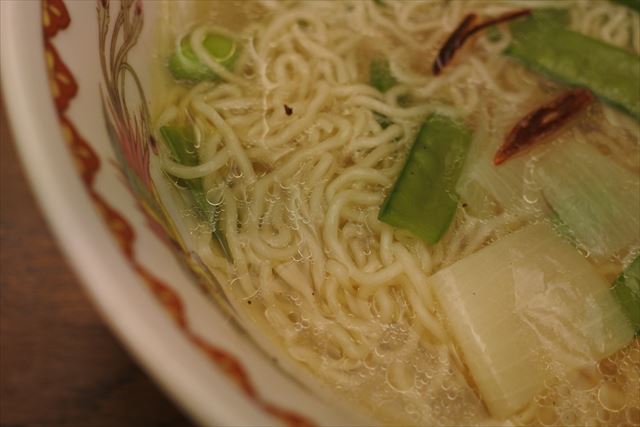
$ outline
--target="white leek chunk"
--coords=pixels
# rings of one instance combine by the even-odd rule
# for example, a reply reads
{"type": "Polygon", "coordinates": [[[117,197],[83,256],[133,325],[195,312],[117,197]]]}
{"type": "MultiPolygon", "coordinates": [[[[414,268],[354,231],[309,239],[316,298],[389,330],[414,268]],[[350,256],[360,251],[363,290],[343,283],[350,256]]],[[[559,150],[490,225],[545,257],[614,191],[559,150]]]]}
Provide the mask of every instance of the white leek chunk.
{"type": "Polygon", "coordinates": [[[498,148],[504,142],[504,137],[518,119],[518,109],[501,110],[499,116],[507,118],[497,119],[484,114],[477,125],[467,158],[474,160],[466,162],[456,188],[457,192],[472,214],[481,217],[491,216],[491,212],[498,207],[505,210],[511,210],[537,204],[537,191],[531,190],[525,179],[533,157],[545,148],[536,147],[525,155],[515,156],[497,167],[492,161],[498,148]]]}
{"type": "Polygon", "coordinates": [[[573,234],[577,241],[582,245],[596,258],[606,259],[640,243],[640,177],[622,167],[590,145],[576,142],[565,143],[556,146],[543,157],[536,166],[534,174],[541,187],[544,198],[550,207],[573,234]]]}
{"type": "Polygon", "coordinates": [[[440,271],[428,279],[445,316],[447,327],[454,339],[486,405],[494,417],[505,418],[520,409],[538,393],[555,369],[570,370],[603,358],[624,347],[633,339],[634,331],[618,304],[611,295],[608,284],[578,252],[555,233],[548,224],[542,223],[529,226],[440,271]]]}

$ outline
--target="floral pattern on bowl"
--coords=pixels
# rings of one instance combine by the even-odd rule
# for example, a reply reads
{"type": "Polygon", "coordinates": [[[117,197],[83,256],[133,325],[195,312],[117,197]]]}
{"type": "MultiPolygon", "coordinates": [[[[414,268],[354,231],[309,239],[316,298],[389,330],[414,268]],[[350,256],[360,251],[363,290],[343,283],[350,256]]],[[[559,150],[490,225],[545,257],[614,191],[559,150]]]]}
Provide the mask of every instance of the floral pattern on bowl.
{"type": "MultiPolygon", "coordinates": [[[[143,32],[146,3],[139,0],[98,0],[94,3],[97,21],[101,108],[108,136],[108,145],[94,142],[82,136],[80,112],[73,107],[85,89],[59,47],[58,38],[72,27],[76,20],[73,14],[74,9],[86,13],[87,2],[66,2],[62,0],[41,0],[43,36],[48,80],[61,131],[86,191],[131,269],[169,315],[188,341],[194,346],[228,378],[228,386],[237,388],[251,404],[257,406],[264,415],[260,422],[266,424],[276,423],[293,426],[309,426],[318,424],[346,424],[348,419],[326,403],[274,365],[253,343],[228,324],[222,325],[229,330],[210,332],[211,311],[216,311],[195,284],[199,281],[196,275],[186,273],[189,269],[206,273],[192,257],[160,199],[151,176],[150,161],[157,148],[149,126],[149,113],[143,82],[129,59],[143,32]],[[146,250],[156,251],[159,245],[179,259],[168,274],[154,272],[146,250]],[[114,190],[114,180],[120,182],[121,188],[114,190]],[[110,185],[105,184],[105,175],[110,175],[110,185]],[[132,214],[141,217],[132,220],[132,214]],[[178,277],[180,284],[172,280],[178,277]]],[[[220,419],[213,410],[210,416],[196,417],[201,423],[217,424],[220,419]]],[[[225,307],[218,307],[216,317],[230,323],[229,315],[221,315],[225,307]]],[[[170,382],[165,388],[172,389],[170,382]]]]}

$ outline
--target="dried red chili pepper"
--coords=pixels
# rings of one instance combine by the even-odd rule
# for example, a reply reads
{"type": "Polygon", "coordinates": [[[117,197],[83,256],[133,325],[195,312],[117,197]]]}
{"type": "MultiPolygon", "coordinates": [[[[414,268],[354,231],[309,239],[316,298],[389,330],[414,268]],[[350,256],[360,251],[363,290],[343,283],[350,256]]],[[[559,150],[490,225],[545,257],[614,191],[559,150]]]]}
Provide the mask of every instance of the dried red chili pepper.
{"type": "Polygon", "coordinates": [[[545,139],[558,131],[594,101],[594,96],[589,90],[582,88],[577,88],[563,94],[528,114],[516,123],[507,136],[503,144],[497,151],[494,157],[494,164],[498,165],[504,162],[520,151],[545,139]]]}
{"type": "Polygon", "coordinates": [[[440,50],[433,64],[433,74],[438,75],[441,71],[450,61],[453,57],[454,53],[457,51],[464,41],[464,36],[469,30],[477,18],[476,14],[472,13],[467,15],[446,41],[440,50]]]}
{"type": "Polygon", "coordinates": [[[473,13],[466,15],[461,23],[446,41],[440,50],[433,64],[432,70],[434,75],[438,75],[442,70],[451,60],[458,49],[462,47],[465,42],[474,34],[490,26],[509,21],[523,16],[527,16],[531,14],[531,9],[524,9],[506,13],[495,18],[492,18],[478,24],[474,25],[477,15],[473,13]]]}

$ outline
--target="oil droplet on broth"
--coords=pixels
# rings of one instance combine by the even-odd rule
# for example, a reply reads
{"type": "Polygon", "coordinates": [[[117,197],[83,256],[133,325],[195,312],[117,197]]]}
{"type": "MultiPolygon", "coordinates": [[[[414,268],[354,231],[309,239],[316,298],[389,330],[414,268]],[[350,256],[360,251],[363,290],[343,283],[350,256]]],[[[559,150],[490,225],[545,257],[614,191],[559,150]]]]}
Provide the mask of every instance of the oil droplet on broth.
{"type": "Polygon", "coordinates": [[[611,412],[608,411],[602,408],[600,408],[596,410],[597,420],[605,424],[607,424],[609,420],[610,422],[611,416],[611,412]]]}
{"type": "Polygon", "coordinates": [[[575,425],[577,420],[577,416],[572,412],[567,412],[562,414],[561,420],[561,424],[570,426],[575,425]]]}
{"type": "Polygon", "coordinates": [[[405,392],[413,388],[415,384],[415,373],[413,368],[403,361],[394,361],[387,367],[386,377],[387,383],[394,389],[401,392],[405,392]]]}
{"type": "Polygon", "coordinates": [[[617,367],[614,361],[613,361],[609,358],[605,358],[598,363],[597,367],[599,372],[604,375],[607,376],[613,376],[617,374],[617,367]]]}
{"type": "Polygon", "coordinates": [[[627,422],[634,426],[640,426],[640,407],[628,407],[630,408],[626,408],[625,413],[627,422]]]}
{"type": "Polygon", "coordinates": [[[622,389],[617,385],[611,382],[606,382],[598,389],[598,400],[603,408],[613,412],[617,412],[623,409],[626,405],[626,398],[624,393],[622,389]]]}
{"type": "Polygon", "coordinates": [[[597,369],[595,365],[587,367],[577,370],[568,373],[567,377],[568,381],[574,389],[581,391],[586,391],[593,390],[597,387],[601,380],[601,376],[597,369]]]}
{"type": "Polygon", "coordinates": [[[558,417],[556,412],[553,408],[549,407],[544,407],[539,410],[537,415],[537,419],[542,425],[549,426],[555,425],[558,421],[558,417]]]}

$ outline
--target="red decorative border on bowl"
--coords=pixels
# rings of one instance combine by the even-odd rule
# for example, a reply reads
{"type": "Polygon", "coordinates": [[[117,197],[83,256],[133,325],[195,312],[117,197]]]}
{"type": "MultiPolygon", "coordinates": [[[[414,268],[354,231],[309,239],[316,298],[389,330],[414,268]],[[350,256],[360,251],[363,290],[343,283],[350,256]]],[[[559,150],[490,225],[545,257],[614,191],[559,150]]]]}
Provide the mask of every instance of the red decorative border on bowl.
{"type": "Polygon", "coordinates": [[[55,36],[70,25],[71,19],[64,0],[42,0],[42,22],[48,78],[62,131],[85,187],[107,227],[118,243],[123,254],[131,267],[135,271],[193,344],[206,354],[210,360],[238,385],[247,397],[269,414],[279,419],[289,426],[314,426],[315,424],[306,417],[272,404],[259,395],[244,367],[236,358],[227,352],[207,342],[192,330],[185,314],[184,305],[179,295],[167,285],[150,273],[139,261],[134,250],[135,231],[128,221],[99,194],[94,186],[95,178],[101,166],[100,158],[84,138],[78,132],[66,113],[70,104],[77,95],[79,88],[72,73],[62,60],[51,41],[55,36]]]}

